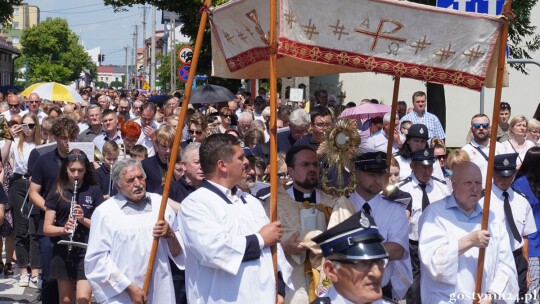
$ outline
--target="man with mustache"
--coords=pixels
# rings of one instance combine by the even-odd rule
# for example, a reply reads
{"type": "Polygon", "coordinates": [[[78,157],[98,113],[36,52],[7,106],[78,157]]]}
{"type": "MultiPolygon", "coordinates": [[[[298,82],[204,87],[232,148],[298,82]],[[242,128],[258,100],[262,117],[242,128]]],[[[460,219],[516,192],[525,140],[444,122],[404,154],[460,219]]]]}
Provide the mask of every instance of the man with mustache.
{"type": "MultiPolygon", "coordinates": [[[[477,165],[480,169],[482,174],[482,186],[485,187],[485,182],[487,171],[490,140],[490,119],[484,114],[477,114],[472,117],[470,130],[474,138],[467,144],[460,149],[466,151],[469,156],[471,161],[477,165]]],[[[496,141],[495,155],[501,154],[502,145],[496,141]]]]}
{"type": "MultiPolygon", "coordinates": [[[[282,187],[278,187],[278,217],[282,223],[284,231],[284,237],[281,243],[289,264],[293,267],[292,279],[296,291],[286,294],[286,303],[307,303],[313,300],[316,295],[315,290],[318,273],[316,269],[321,261],[314,261],[314,256],[306,245],[314,235],[313,233],[325,231],[335,198],[316,188],[319,181],[319,166],[317,154],[310,145],[298,145],[290,148],[286,155],[285,160],[287,167],[287,172],[294,184],[286,190],[282,187]]],[[[265,203],[265,209],[269,215],[269,197],[265,203]]]]}
{"type": "Polygon", "coordinates": [[[159,194],[146,192],[146,175],[139,161],[130,158],[119,160],[113,165],[111,173],[114,186],[119,193],[107,200],[103,208],[96,209],[93,215],[85,261],[85,273],[97,302],[118,303],[175,303],[175,296],[173,292],[173,283],[170,273],[168,258],[181,267],[184,259],[179,241],[179,228],[176,214],[180,205],[170,199],[166,207],[164,220],[158,220],[158,215],[162,198],[159,194]],[[154,269],[148,295],[142,290],[146,271],[146,267],[140,267],[146,265],[149,259],[152,242],[155,237],[160,238],[156,255],[154,269]]]}
{"type": "Polygon", "coordinates": [[[495,303],[490,300],[500,298],[507,303],[513,303],[518,295],[519,288],[517,280],[517,273],[504,218],[496,215],[493,211],[489,211],[488,230],[480,230],[484,211],[480,202],[482,187],[482,176],[479,167],[468,160],[454,165],[452,179],[453,193],[445,198],[433,203],[423,211],[419,224],[419,246],[421,273],[421,298],[424,303],[448,303],[453,296],[467,297],[457,302],[464,303],[470,303],[475,290],[475,282],[479,249],[485,248],[482,289],[480,293],[480,303],[495,303]]]}

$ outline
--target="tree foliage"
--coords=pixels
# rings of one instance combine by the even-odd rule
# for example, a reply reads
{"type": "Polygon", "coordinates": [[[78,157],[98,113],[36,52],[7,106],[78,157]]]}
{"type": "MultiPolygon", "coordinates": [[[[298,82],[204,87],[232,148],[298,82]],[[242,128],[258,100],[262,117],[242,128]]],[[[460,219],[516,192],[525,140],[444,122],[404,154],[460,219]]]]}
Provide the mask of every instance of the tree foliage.
{"type": "Polygon", "coordinates": [[[67,84],[78,79],[83,71],[89,72],[93,77],[96,73],[96,67],[82,46],[78,44],[78,37],[74,32],[70,30],[66,20],[59,18],[54,19],[48,18],[39,24],[24,31],[21,40],[23,58],[28,64],[28,75],[29,83],[34,83],[40,81],[48,82],[51,81],[67,84]]]}
{"type": "Polygon", "coordinates": [[[24,2],[21,0],[0,0],[0,26],[5,26],[9,24],[12,18],[14,10],[12,7],[22,5],[20,4],[24,2]]]}
{"type": "MultiPolygon", "coordinates": [[[[512,10],[516,13],[517,17],[511,24],[509,31],[509,49],[511,58],[531,58],[530,53],[534,52],[540,49],[540,35],[535,33],[537,27],[531,23],[530,14],[531,9],[535,6],[538,0],[513,0],[512,10]]],[[[147,4],[153,5],[160,9],[172,11],[178,13],[183,24],[181,30],[182,34],[190,38],[194,41],[196,37],[200,18],[199,11],[202,5],[202,0],[104,0],[105,4],[118,8],[122,6],[126,6],[130,7],[134,5],[147,4]]],[[[204,36],[198,68],[201,73],[209,73],[211,66],[211,57],[210,34],[208,26],[204,36]]],[[[434,6],[436,5],[436,0],[410,0],[414,2],[434,6]]],[[[513,64],[512,66],[523,73],[527,74],[527,70],[523,64],[513,64]]],[[[219,5],[229,0],[213,0],[212,5],[219,5]]]]}

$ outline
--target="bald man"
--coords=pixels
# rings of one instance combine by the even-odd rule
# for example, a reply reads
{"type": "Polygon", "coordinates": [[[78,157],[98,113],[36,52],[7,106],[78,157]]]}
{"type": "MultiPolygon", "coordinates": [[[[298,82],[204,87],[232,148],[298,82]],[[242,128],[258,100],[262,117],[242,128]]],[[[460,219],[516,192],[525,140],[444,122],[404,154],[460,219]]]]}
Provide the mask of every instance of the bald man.
{"type": "Polygon", "coordinates": [[[470,302],[474,293],[477,263],[480,248],[485,248],[484,268],[482,289],[480,295],[480,303],[492,303],[490,299],[496,299],[501,296],[509,303],[516,299],[519,289],[517,279],[517,274],[505,222],[501,216],[489,210],[488,230],[481,230],[482,216],[484,211],[481,193],[482,189],[482,175],[478,166],[469,161],[457,164],[454,168],[452,179],[453,193],[445,198],[431,204],[424,210],[419,223],[419,248],[421,267],[421,298],[424,303],[444,303],[452,301],[452,297],[461,304],[463,300],[470,302]],[[467,298],[454,298],[459,296],[467,298]]]}
{"type": "Polygon", "coordinates": [[[7,121],[11,120],[12,115],[18,114],[22,117],[23,115],[27,113],[27,111],[22,111],[21,108],[22,107],[21,103],[20,98],[18,95],[14,95],[12,94],[7,97],[8,110],[0,114],[4,116],[7,121]]]}
{"type": "Polygon", "coordinates": [[[38,117],[40,125],[42,122],[43,118],[47,117],[48,116],[41,108],[41,101],[42,101],[40,97],[37,93],[33,93],[28,96],[26,103],[28,107],[28,111],[32,113],[38,117]]]}

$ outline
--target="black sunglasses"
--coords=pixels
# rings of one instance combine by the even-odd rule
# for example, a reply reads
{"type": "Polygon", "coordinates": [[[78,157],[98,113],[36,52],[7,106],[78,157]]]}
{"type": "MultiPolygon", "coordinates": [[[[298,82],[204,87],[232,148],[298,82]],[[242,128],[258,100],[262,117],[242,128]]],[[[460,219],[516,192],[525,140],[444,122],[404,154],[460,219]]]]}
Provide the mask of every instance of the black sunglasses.
{"type": "Polygon", "coordinates": [[[31,129],[32,129],[36,126],[35,125],[34,123],[29,123],[31,124],[25,124],[21,125],[24,127],[22,128],[27,127],[31,129]]]}
{"type": "Polygon", "coordinates": [[[191,135],[195,134],[200,136],[201,134],[202,136],[203,132],[199,130],[193,131],[195,130],[188,130],[188,133],[191,135]]]}

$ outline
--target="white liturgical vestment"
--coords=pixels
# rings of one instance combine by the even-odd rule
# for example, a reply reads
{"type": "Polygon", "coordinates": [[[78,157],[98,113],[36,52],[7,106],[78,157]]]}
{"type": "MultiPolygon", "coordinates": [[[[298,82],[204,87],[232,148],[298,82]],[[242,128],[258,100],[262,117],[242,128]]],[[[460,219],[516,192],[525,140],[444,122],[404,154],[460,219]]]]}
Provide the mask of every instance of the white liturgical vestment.
{"type": "MultiPolygon", "coordinates": [[[[481,230],[482,212],[482,206],[478,203],[473,211],[469,216],[458,207],[453,194],[444,199],[433,203],[425,209],[420,219],[419,253],[421,264],[421,292],[422,302],[429,303],[470,303],[475,289],[475,282],[479,248],[473,247],[461,254],[458,254],[458,240],[474,231],[481,230]]],[[[482,294],[486,294],[489,289],[499,295],[504,295],[504,300],[508,303],[513,303],[518,293],[517,275],[505,221],[494,213],[490,212],[488,227],[490,238],[489,244],[485,249],[484,272],[482,278],[482,294]]]]}
{"type": "MultiPolygon", "coordinates": [[[[180,211],[181,231],[186,253],[186,290],[188,302],[192,304],[233,303],[243,303],[274,304],[276,289],[270,248],[266,247],[261,250],[260,258],[242,262],[246,249],[246,236],[253,235],[269,222],[262,205],[260,201],[252,196],[239,190],[234,194],[228,189],[215,183],[205,181],[199,189],[189,195],[182,203],[180,211]],[[204,183],[211,183],[208,189],[204,183]]],[[[280,246],[278,246],[278,263],[285,282],[289,282],[291,269],[285,258],[280,246]]]]}
{"type": "MultiPolygon", "coordinates": [[[[85,272],[97,302],[102,303],[131,303],[130,297],[125,290],[132,282],[142,289],[143,286],[153,240],[152,232],[157,220],[160,207],[161,195],[146,192],[146,196],[151,199],[152,208],[151,212],[126,215],[120,208],[119,202],[126,202],[126,200],[120,193],[102,203],[93,213],[88,246],[85,258],[85,272]]],[[[149,304],[175,303],[174,288],[169,263],[169,256],[182,270],[184,267],[184,257],[183,253],[175,257],[170,254],[167,242],[164,238],[160,238],[148,295],[149,304]]],[[[171,207],[167,206],[165,213],[165,219],[173,230],[180,242],[179,227],[176,214],[171,207]]]]}

